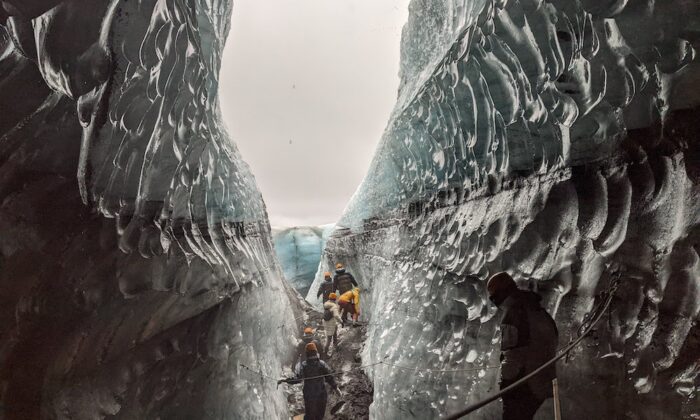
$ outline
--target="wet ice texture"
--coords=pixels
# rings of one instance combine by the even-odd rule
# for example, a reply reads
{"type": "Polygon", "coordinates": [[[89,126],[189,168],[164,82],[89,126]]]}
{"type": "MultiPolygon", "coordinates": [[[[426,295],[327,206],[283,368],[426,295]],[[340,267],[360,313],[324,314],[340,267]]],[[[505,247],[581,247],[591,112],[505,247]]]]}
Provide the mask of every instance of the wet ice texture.
{"type": "Polygon", "coordinates": [[[487,185],[490,179],[517,171],[542,173],[554,168],[612,157],[618,152],[625,130],[640,128],[659,121],[673,106],[687,106],[687,101],[698,96],[683,83],[673,84],[679,73],[696,55],[691,42],[683,38],[694,33],[691,5],[683,2],[683,8],[666,5],[651,6],[642,1],[631,2],[618,10],[596,10],[593,2],[586,10],[574,1],[545,2],[533,0],[517,2],[454,1],[448,5],[424,8],[416,2],[403,39],[402,89],[399,100],[366,179],[345,216],[344,225],[353,225],[401,204],[424,199],[436,190],[459,188],[471,190],[487,185]],[[446,31],[451,43],[439,42],[444,36],[431,36],[433,30],[446,31]],[[436,51],[441,51],[438,60],[428,60],[436,51]],[[413,68],[423,62],[421,71],[413,68]],[[474,21],[474,26],[459,26],[474,21]]]}
{"type": "Polygon", "coordinates": [[[328,238],[332,232],[334,225],[329,225],[282,228],[273,228],[272,233],[276,253],[286,279],[303,297],[308,292],[317,272],[321,258],[322,251],[328,238]]]}
{"type": "Polygon", "coordinates": [[[0,396],[6,418],[181,418],[274,418],[286,416],[286,403],[273,384],[238,368],[238,363],[264,367],[268,375],[278,375],[293,340],[283,332],[294,331],[291,292],[282,281],[282,273],[276,261],[264,205],[250,172],[222,126],[217,98],[218,72],[231,9],[231,2],[214,0],[64,1],[3,1],[0,37],[0,225],[0,396]]]}
{"type": "MultiPolygon", "coordinates": [[[[504,269],[540,290],[560,327],[562,344],[572,336],[613,272],[623,272],[623,284],[609,316],[560,369],[565,418],[607,418],[674,419],[699,411],[698,388],[700,333],[697,324],[700,301],[699,212],[700,151],[697,120],[700,70],[694,54],[700,43],[700,7],[696,1],[454,1],[428,7],[414,0],[402,40],[402,81],[399,100],[367,176],[342,219],[327,246],[323,265],[343,260],[363,286],[363,315],[371,324],[364,356],[369,361],[388,355],[391,362],[406,366],[472,370],[460,372],[417,373],[381,365],[371,371],[375,392],[372,413],[375,418],[432,418],[473,403],[496,389],[498,372],[483,367],[498,365],[494,312],[486,297],[484,281],[490,273],[504,269]]],[[[480,412],[486,418],[500,410],[496,404],[480,412]]]]}

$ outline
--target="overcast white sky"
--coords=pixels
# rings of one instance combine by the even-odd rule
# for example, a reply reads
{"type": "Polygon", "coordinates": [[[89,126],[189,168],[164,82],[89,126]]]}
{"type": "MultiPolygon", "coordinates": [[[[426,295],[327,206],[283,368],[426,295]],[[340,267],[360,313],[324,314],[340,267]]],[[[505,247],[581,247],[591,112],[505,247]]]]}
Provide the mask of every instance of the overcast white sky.
{"type": "Polygon", "coordinates": [[[398,83],[399,48],[401,29],[407,18],[407,0],[237,0],[234,3],[231,32],[224,52],[220,83],[221,103],[225,121],[231,135],[251,167],[264,197],[273,226],[315,225],[335,222],[364,176],[395,102],[398,83]]]}

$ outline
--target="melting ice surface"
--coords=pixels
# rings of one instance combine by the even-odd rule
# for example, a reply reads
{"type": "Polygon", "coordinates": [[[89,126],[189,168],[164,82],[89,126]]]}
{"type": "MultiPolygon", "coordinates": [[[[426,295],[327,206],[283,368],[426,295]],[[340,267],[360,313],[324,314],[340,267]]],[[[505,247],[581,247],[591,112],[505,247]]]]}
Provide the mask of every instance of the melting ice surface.
{"type": "MultiPolygon", "coordinates": [[[[565,418],[677,419],[700,411],[697,394],[700,349],[697,320],[700,303],[699,155],[697,111],[700,98],[698,61],[700,4],[691,2],[533,0],[459,1],[412,2],[402,41],[401,86],[396,106],[367,175],[327,244],[319,272],[343,260],[362,286],[362,317],[371,324],[363,355],[365,364],[387,356],[390,363],[417,368],[455,370],[459,372],[418,372],[381,365],[371,370],[375,393],[371,414],[375,419],[434,418],[471,404],[497,390],[498,358],[495,310],[486,297],[484,282],[490,273],[507,269],[525,286],[537,289],[559,325],[562,345],[570,339],[613,273],[622,273],[623,283],[606,322],[573,355],[571,363],[559,365],[565,418]]],[[[481,410],[482,417],[498,416],[498,403],[481,410]]]]}
{"type": "Polygon", "coordinates": [[[221,50],[229,30],[230,0],[42,1],[7,0],[0,9],[0,110],[0,349],[1,404],[9,418],[284,418],[288,404],[274,383],[246,370],[240,364],[264,370],[268,377],[277,377],[292,355],[297,295],[286,285],[274,254],[265,207],[252,175],[222,125],[217,96],[221,50]]]}
{"type": "MultiPolygon", "coordinates": [[[[505,268],[540,291],[567,341],[613,272],[623,273],[623,286],[608,319],[560,371],[565,417],[675,419],[697,412],[699,284],[698,226],[699,133],[696,124],[700,3],[691,1],[497,0],[427,2],[415,0],[403,35],[400,96],[371,168],[327,247],[317,275],[341,260],[362,284],[362,317],[372,322],[362,356],[366,364],[380,357],[403,367],[461,370],[457,372],[419,372],[380,365],[369,371],[374,383],[373,418],[434,418],[481,398],[496,388],[497,360],[494,308],[486,303],[483,281],[489,273],[505,268]]],[[[216,94],[221,47],[228,30],[229,0],[61,1],[3,0],[0,39],[0,227],[0,348],[2,407],[22,418],[283,418],[288,410],[274,383],[241,367],[241,362],[276,377],[292,348],[296,297],[282,281],[263,203],[249,170],[222,126],[216,94]]],[[[484,417],[498,414],[496,404],[482,411],[484,417]]]]}

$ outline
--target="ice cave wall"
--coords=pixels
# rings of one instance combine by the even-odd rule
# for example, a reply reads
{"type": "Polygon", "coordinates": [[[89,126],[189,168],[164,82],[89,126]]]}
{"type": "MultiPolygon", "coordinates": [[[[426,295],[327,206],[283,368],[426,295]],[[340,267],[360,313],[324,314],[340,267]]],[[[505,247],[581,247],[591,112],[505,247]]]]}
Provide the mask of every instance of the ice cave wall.
{"type": "MultiPolygon", "coordinates": [[[[400,96],[369,171],[324,250],[323,268],[343,260],[364,288],[361,308],[370,328],[363,353],[366,364],[382,358],[399,366],[463,371],[422,373],[383,365],[370,370],[374,385],[373,419],[432,418],[455,411],[497,390],[498,358],[495,310],[487,301],[484,283],[490,273],[508,269],[522,284],[539,290],[560,328],[562,345],[570,339],[613,273],[622,274],[622,284],[608,317],[559,370],[565,418],[679,419],[699,411],[700,329],[697,324],[700,305],[700,187],[699,102],[700,66],[695,57],[700,43],[700,3],[688,1],[462,0],[427,3],[414,0],[402,40],[401,87],[400,96]]],[[[497,416],[498,403],[479,411],[476,418],[497,416]]]]}
{"type": "Polygon", "coordinates": [[[287,281],[303,296],[307,294],[315,277],[321,260],[321,256],[327,240],[334,228],[333,224],[317,226],[302,226],[287,228],[273,228],[272,232],[275,251],[287,281]]]}
{"type": "Polygon", "coordinates": [[[222,125],[217,96],[221,49],[228,33],[231,2],[214,0],[136,0],[132,1],[8,0],[0,3],[0,282],[0,400],[4,418],[283,418],[287,412],[286,401],[273,384],[239,367],[239,363],[264,368],[268,375],[278,375],[292,348],[297,294],[284,283],[274,252],[264,204],[248,168],[222,125]]]}

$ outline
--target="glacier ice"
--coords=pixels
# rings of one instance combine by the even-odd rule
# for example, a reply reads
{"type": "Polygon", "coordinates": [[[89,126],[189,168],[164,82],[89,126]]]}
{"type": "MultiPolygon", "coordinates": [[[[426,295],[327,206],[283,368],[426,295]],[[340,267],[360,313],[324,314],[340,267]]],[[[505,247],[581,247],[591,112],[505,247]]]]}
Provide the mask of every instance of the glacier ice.
{"type": "MultiPolygon", "coordinates": [[[[564,418],[597,418],[678,419],[698,412],[700,276],[700,209],[698,123],[700,66],[698,62],[700,3],[683,1],[463,0],[428,2],[413,0],[402,38],[401,86],[397,102],[368,173],[327,243],[322,268],[343,260],[363,288],[363,318],[371,324],[362,357],[369,362],[383,358],[405,368],[440,369],[448,372],[425,372],[380,365],[369,370],[374,383],[373,418],[436,418],[475,402],[497,390],[498,356],[495,345],[495,311],[486,298],[484,281],[493,271],[508,270],[525,286],[539,290],[560,327],[562,344],[571,338],[613,273],[622,273],[623,284],[607,318],[559,370],[564,418]]],[[[497,417],[498,403],[481,410],[476,418],[497,417]]]]}
{"type": "Polygon", "coordinates": [[[397,104],[367,176],[345,215],[342,225],[353,226],[401,205],[426,199],[436,190],[461,189],[471,191],[496,183],[499,174],[522,172],[545,172],[553,168],[609,158],[618,153],[625,130],[646,128],[661,119],[676,106],[687,107],[697,96],[693,89],[686,89],[693,76],[678,77],[691,73],[695,63],[686,68],[695,55],[692,44],[681,37],[694,33],[691,5],[685,5],[683,9],[634,3],[616,13],[614,18],[593,14],[576,1],[535,1],[497,2],[483,1],[455,1],[448,5],[424,7],[417,1],[404,32],[402,56],[402,86],[397,104]],[[662,39],[624,39],[624,32],[634,32],[641,26],[664,35],[662,39]],[[433,35],[434,30],[443,30],[443,35],[433,35]],[[425,62],[421,72],[415,67],[425,62]],[[464,18],[465,13],[472,13],[474,17],[464,18]]]}
{"type": "MultiPolygon", "coordinates": [[[[690,1],[506,0],[412,1],[402,40],[399,98],[368,174],[326,246],[316,276],[338,261],[344,262],[363,287],[363,319],[371,321],[362,361],[388,360],[368,370],[374,384],[373,418],[431,418],[456,410],[494,391],[497,375],[494,308],[487,303],[482,282],[491,271],[506,269],[542,294],[568,340],[613,272],[622,272],[623,285],[608,318],[560,370],[565,417],[675,419],[698,411],[700,270],[699,237],[698,61],[700,3],[690,1]],[[426,366],[444,371],[413,371],[426,366]]],[[[221,123],[217,94],[221,50],[228,30],[231,2],[220,0],[22,0],[3,0],[0,5],[0,335],[0,399],[7,418],[282,418],[288,413],[282,393],[262,377],[239,367],[241,362],[274,377],[291,358],[300,305],[275,258],[265,206],[251,174],[221,123]]],[[[494,416],[498,405],[491,405],[479,415],[494,416]]]]}
{"type": "Polygon", "coordinates": [[[315,277],[320,263],[322,251],[328,238],[333,230],[334,224],[317,226],[303,226],[287,228],[273,228],[272,232],[275,251],[287,281],[303,296],[308,292],[315,277]]]}
{"type": "Polygon", "coordinates": [[[5,418],[282,418],[288,413],[284,396],[271,382],[240,368],[239,363],[264,369],[266,375],[277,376],[293,356],[297,295],[283,280],[274,252],[265,206],[250,171],[222,125],[217,95],[221,50],[228,32],[231,2],[216,0],[136,0],[132,1],[6,0],[0,6],[0,245],[0,400],[5,418]]]}

